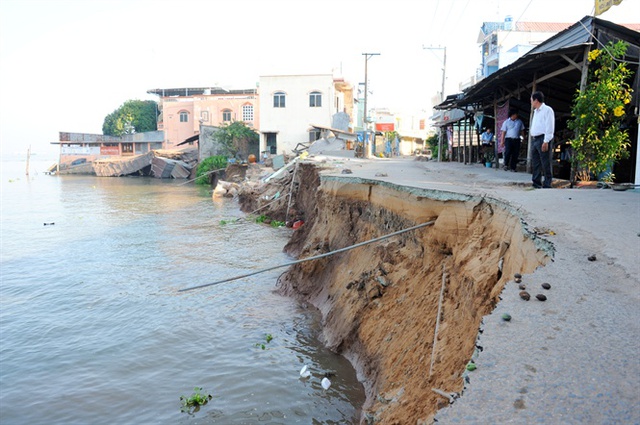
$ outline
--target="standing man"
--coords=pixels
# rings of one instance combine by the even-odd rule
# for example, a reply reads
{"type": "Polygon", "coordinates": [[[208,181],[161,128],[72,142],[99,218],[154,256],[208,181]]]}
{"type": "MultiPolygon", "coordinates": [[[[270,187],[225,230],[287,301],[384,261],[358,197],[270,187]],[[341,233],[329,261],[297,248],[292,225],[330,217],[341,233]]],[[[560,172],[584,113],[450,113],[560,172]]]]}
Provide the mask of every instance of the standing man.
{"type": "Polygon", "coordinates": [[[551,147],[551,143],[554,136],[555,122],[555,117],[553,109],[544,103],[544,96],[542,92],[536,91],[531,96],[531,104],[534,112],[531,124],[530,133],[532,140],[531,150],[532,166],[532,182],[534,188],[551,188],[552,179],[551,162],[550,152],[552,151],[551,147]],[[544,181],[541,180],[544,174],[544,181]]]}
{"type": "Polygon", "coordinates": [[[509,109],[509,119],[505,120],[501,128],[501,134],[503,145],[505,146],[504,167],[505,171],[510,170],[516,173],[516,168],[519,156],[521,139],[524,135],[524,124],[518,117],[517,109],[509,109]]]}

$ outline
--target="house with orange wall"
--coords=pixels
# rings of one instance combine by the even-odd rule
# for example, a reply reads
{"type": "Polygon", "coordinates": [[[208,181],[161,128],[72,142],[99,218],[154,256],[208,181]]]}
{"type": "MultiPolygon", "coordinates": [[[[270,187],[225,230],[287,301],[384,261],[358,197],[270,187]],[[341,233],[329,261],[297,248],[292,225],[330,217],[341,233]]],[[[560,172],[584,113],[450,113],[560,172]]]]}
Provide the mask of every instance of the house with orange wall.
{"type": "Polygon", "coordinates": [[[199,88],[177,88],[148,90],[147,93],[159,96],[158,106],[160,113],[158,117],[158,130],[164,131],[164,149],[172,149],[192,136],[199,134],[201,124],[216,127],[236,121],[242,121],[249,127],[257,130],[259,121],[258,93],[256,89],[227,90],[217,87],[201,87],[199,88]]]}

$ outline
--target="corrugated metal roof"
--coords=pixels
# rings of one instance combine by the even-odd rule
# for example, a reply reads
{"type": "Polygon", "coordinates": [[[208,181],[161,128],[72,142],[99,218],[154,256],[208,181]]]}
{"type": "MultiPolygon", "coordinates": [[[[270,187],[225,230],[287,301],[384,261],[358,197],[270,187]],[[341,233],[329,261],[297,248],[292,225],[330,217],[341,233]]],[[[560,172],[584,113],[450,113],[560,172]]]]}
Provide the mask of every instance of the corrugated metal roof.
{"type": "Polygon", "coordinates": [[[161,97],[172,97],[176,96],[180,97],[184,97],[202,95],[231,95],[254,94],[258,93],[256,89],[236,89],[228,90],[218,87],[188,87],[184,88],[170,88],[160,89],[162,88],[148,90],[147,93],[157,95],[161,97]]]}
{"type": "Polygon", "coordinates": [[[552,51],[580,44],[591,42],[591,33],[595,32],[596,26],[607,32],[611,32],[615,33],[621,38],[636,46],[640,44],[640,34],[636,31],[627,27],[597,18],[590,16],[586,16],[565,30],[548,39],[548,40],[532,49],[528,54],[535,54],[547,51],[552,51]]]}
{"type": "Polygon", "coordinates": [[[569,63],[565,58],[569,58],[575,63],[581,63],[585,48],[595,43],[606,43],[610,40],[624,40],[630,44],[626,58],[632,62],[637,62],[640,54],[640,33],[619,25],[586,15],[583,19],[545,41],[514,62],[465,90],[462,98],[448,100],[435,107],[444,109],[457,108],[473,105],[482,105],[491,104],[494,99],[531,90],[525,86],[533,81],[534,75],[553,75],[550,79],[546,79],[542,85],[549,89],[556,105],[561,102],[567,105],[571,102],[580,79],[580,69],[567,67],[569,63]],[[591,33],[597,37],[599,41],[593,41],[591,33]]]}

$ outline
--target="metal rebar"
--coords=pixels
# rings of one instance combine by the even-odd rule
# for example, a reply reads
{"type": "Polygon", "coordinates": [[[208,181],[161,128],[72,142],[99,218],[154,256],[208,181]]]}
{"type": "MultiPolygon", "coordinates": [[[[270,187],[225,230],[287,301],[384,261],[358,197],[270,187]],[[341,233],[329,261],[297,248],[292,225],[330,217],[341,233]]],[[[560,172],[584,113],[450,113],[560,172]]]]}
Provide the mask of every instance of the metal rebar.
{"type": "Polygon", "coordinates": [[[305,262],[319,259],[369,244],[373,243],[401,234],[434,224],[435,220],[427,222],[405,229],[394,232],[387,235],[376,238],[333,251],[319,255],[298,260],[278,265],[252,272],[221,280],[214,282],[191,287],[178,290],[178,292],[184,292],[211,286],[226,282],[240,279],[276,269],[286,267],[305,262]]]}

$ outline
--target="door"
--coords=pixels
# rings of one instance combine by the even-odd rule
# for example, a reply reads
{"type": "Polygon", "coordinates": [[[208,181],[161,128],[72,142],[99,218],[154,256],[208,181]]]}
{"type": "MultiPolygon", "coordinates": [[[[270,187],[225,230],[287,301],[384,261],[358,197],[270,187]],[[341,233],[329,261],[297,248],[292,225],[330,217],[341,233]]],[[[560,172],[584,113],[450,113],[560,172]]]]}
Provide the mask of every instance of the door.
{"type": "Polygon", "coordinates": [[[276,155],[277,153],[277,133],[265,133],[266,143],[266,150],[269,154],[276,155]]]}

